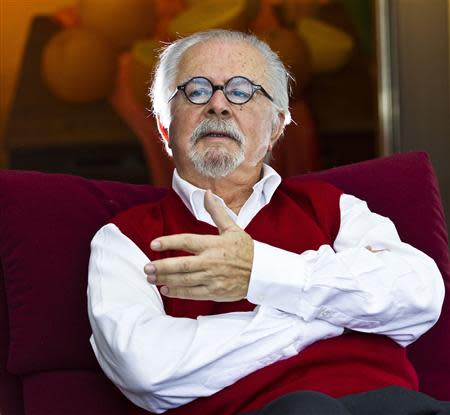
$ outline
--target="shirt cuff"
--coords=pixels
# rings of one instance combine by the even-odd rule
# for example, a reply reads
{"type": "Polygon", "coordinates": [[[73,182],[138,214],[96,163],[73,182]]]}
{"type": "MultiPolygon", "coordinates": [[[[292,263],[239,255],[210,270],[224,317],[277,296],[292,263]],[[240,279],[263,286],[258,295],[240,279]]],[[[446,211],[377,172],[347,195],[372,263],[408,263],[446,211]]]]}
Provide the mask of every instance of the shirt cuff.
{"type": "Polygon", "coordinates": [[[315,319],[320,310],[307,302],[302,300],[302,294],[307,280],[306,261],[299,255],[258,241],[254,241],[254,256],[252,269],[247,296],[247,300],[253,304],[270,306],[280,310],[300,316],[303,320],[308,321],[315,319]]]}

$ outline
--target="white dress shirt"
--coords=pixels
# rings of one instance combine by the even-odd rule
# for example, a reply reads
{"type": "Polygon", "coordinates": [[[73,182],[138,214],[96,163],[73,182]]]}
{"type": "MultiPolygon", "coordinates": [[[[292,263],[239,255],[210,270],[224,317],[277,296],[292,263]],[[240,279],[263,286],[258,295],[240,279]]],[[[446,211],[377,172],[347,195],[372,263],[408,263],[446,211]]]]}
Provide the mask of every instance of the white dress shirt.
{"type": "MultiPolygon", "coordinates": [[[[183,405],[199,397],[209,396],[249,374],[276,361],[293,356],[309,345],[321,339],[339,336],[347,328],[361,332],[385,334],[404,347],[414,341],[437,321],[443,303],[444,287],[438,268],[431,258],[400,240],[391,220],[369,211],[366,203],[345,193],[340,199],[341,225],[333,246],[323,245],[319,249],[296,254],[256,241],[254,245],[254,259],[247,299],[257,305],[252,312],[238,312],[199,317],[195,319],[170,317],[165,313],[161,297],[156,287],[148,283],[143,268],[151,260],[112,223],[100,229],[92,240],[89,270],[88,305],[92,332],[91,343],[100,365],[107,375],[134,404],[156,413],[183,405]]],[[[270,167],[265,164],[262,178],[253,188],[253,192],[237,215],[224,205],[229,215],[244,229],[252,219],[270,200],[281,181],[280,176],[270,167]]],[[[183,180],[175,170],[173,178],[173,188],[197,220],[216,226],[204,207],[204,191],[183,180]]]]}

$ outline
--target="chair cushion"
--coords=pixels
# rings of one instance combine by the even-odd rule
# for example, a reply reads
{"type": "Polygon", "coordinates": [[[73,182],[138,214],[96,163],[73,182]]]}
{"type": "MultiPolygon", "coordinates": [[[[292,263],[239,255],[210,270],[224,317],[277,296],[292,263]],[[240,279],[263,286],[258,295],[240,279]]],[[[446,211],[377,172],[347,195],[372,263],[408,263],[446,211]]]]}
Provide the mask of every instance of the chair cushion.
{"type": "Polygon", "coordinates": [[[7,414],[22,415],[24,414],[22,390],[20,378],[14,376],[7,371],[6,368],[8,358],[9,342],[9,335],[8,312],[6,301],[6,296],[2,268],[0,263],[0,413],[7,415],[7,414]]]}
{"type": "Polygon", "coordinates": [[[90,371],[69,371],[65,372],[49,372],[32,374],[23,377],[23,390],[26,415],[32,415],[124,415],[128,412],[129,402],[116,387],[105,378],[102,374],[90,371]]]}

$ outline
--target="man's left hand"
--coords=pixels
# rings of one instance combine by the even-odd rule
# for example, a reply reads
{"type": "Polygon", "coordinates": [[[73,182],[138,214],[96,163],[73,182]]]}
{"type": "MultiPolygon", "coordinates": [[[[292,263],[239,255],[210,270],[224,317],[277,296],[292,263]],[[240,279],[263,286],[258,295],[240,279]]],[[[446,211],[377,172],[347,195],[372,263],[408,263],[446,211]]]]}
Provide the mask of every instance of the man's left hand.
{"type": "Polygon", "coordinates": [[[195,255],[162,259],[153,261],[144,267],[148,282],[162,286],[159,292],[168,297],[198,300],[212,300],[221,302],[242,300],[247,294],[253,259],[253,240],[247,233],[234,223],[220,203],[214,199],[212,192],[208,190],[205,195],[205,208],[211,216],[219,231],[219,235],[180,234],[160,237],[151,242],[151,247],[153,251],[180,250],[188,252],[195,255]]]}

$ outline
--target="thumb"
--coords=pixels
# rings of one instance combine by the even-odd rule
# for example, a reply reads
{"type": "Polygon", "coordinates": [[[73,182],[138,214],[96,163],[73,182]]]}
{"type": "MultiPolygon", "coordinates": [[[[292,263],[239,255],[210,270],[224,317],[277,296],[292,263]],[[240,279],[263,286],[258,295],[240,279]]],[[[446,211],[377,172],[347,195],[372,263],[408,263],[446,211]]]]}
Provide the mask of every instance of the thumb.
{"type": "Polygon", "coordinates": [[[225,232],[237,227],[235,223],[227,213],[222,204],[219,203],[214,197],[210,189],[208,189],[205,194],[204,203],[205,209],[210,215],[219,230],[220,234],[221,233],[225,232]]]}

